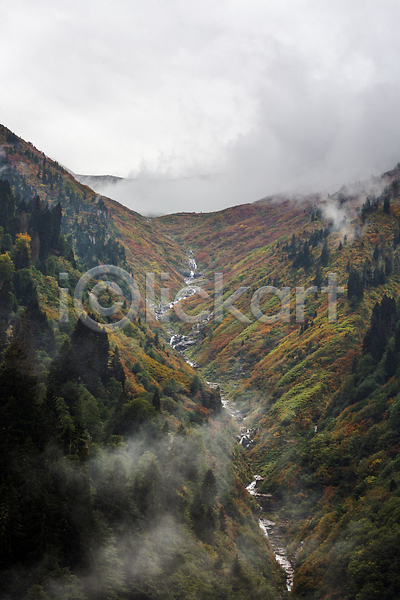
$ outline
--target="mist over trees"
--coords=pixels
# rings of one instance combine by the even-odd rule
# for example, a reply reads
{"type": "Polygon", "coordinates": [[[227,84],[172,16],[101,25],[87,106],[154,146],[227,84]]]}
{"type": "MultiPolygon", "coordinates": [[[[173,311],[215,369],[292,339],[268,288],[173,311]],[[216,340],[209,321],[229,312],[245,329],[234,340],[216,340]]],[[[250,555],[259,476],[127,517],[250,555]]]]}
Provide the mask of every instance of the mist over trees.
{"type": "MultiPolygon", "coordinates": [[[[1,597],[19,600],[74,598],[83,600],[285,598],[285,579],[256,520],[261,514],[294,567],[293,598],[324,600],[329,598],[398,600],[399,594],[399,472],[400,316],[398,293],[400,269],[400,208],[399,167],[368,184],[345,188],[327,198],[265,200],[216,213],[171,215],[150,221],[92,193],[39,151],[0,128],[2,143],[0,193],[0,523],[1,597]],[[244,324],[226,310],[220,323],[208,318],[195,325],[180,322],[171,310],[169,327],[194,341],[184,356],[200,366],[195,370],[168,345],[169,335],[159,321],[147,322],[144,301],[136,317],[121,331],[95,331],[76,317],[72,303],[75,286],[85,270],[111,261],[136,275],[141,291],[146,285],[139,272],[154,269],[158,283],[171,264],[171,292],[182,282],[179,274],[190,247],[202,273],[194,282],[210,293],[201,305],[196,294],[184,301],[188,315],[214,309],[212,291],[213,274],[223,272],[225,298],[241,286],[248,288],[234,304],[249,319],[244,324]],[[248,305],[256,290],[270,286],[308,290],[300,324],[291,294],[291,319],[255,322],[248,305]],[[344,291],[337,296],[336,321],[329,318],[329,280],[333,272],[344,291]],[[222,407],[220,388],[246,420],[237,426],[222,407]],[[60,286],[68,298],[68,322],[59,322],[60,286]],[[252,497],[244,487],[257,476],[257,497],[252,497]]],[[[86,313],[104,326],[115,323],[128,310],[125,304],[115,316],[95,316],[86,291],[82,298],[86,313]]],[[[263,316],[279,315],[279,297],[267,292],[258,302],[263,316]]],[[[98,295],[100,305],[110,307],[116,299],[106,285],[98,295]]]]}
{"type": "Polygon", "coordinates": [[[56,271],[68,272],[76,281],[80,274],[71,247],[60,234],[62,212],[59,203],[52,209],[35,197],[31,202],[16,198],[8,182],[0,181],[0,244],[0,312],[1,325],[0,404],[1,528],[0,532],[1,596],[18,599],[134,599],[169,597],[223,598],[252,597],[257,593],[272,600],[282,581],[254,520],[250,497],[244,499],[231,463],[219,460],[221,427],[228,428],[228,422],[216,424],[220,406],[219,392],[211,389],[179,359],[170,355],[163,340],[138,318],[120,338],[90,329],[81,319],[61,325],[41,308],[42,298],[58,306],[56,271]],[[232,581],[231,570],[240,553],[241,570],[232,581]],[[232,529],[235,522],[241,522],[240,529],[232,529]]]}

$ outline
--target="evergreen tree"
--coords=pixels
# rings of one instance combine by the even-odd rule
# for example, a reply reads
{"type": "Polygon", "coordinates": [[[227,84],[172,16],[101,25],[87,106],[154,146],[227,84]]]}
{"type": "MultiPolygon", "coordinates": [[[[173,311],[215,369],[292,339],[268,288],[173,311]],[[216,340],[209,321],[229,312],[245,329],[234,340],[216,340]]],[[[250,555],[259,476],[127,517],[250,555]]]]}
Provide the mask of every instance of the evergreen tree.
{"type": "Polygon", "coordinates": [[[61,204],[59,203],[51,210],[51,231],[50,248],[54,250],[58,250],[60,243],[60,236],[62,217],[62,213],[61,204]]]}
{"type": "Polygon", "coordinates": [[[327,242],[327,239],[325,239],[323,245],[321,252],[320,261],[322,266],[325,267],[328,265],[329,258],[329,254],[327,242]]]}
{"type": "Polygon", "coordinates": [[[3,361],[0,368],[0,421],[1,425],[0,446],[2,457],[16,445],[23,446],[33,440],[40,446],[39,415],[39,410],[37,402],[38,379],[32,372],[33,359],[31,341],[27,321],[23,320],[19,325],[12,341],[5,350],[3,361]]]}
{"type": "Polygon", "coordinates": [[[17,226],[16,211],[16,206],[14,194],[8,181],[2,180],[0,178],[0,226],[4,227],[4,232],[8,234],[15,234],[16,224],[17,226]]]}
{"type": "Polygon", "coordinates": [[[8,321],[9,312],[11,308],[13,285],[14,265],[9,255],[3,253],[0,257],[0,322],[7,323],[8,321]]]}
{"type": "Polygon", "coordinates": [[[240,578],[242,574],[242,570],[238,555],[236,554],[232,567],[232,577],[236,578],[240,578]]]}
{"type": "Polygon", "coordinates": [[[295,256],[296,252],[296,240],[294,232],[292,235],[291,241],[289,245],[289,255],[291,256],[295,256]]]}
{"type": "Polygon", "coordinates": [[[385,259],[385,277],[389,277],[391,274],[393,269],[392,260],[390,256],[386,256],[385,259]]]}
{"type": "Polygon", "coordinates": [[[385,270],[384,266],[380,260],[381,264],[375,268],[373,275],[373,285],[376,287],[380,285],[384,285],[386,282],[385,270]]]}
{"type": "MultiPolygon", "coordinates": [[[[84,384],[91,393],[96,396],[99,391],[100,383],[106,384],[108,380],[109,376],[108,364],[109,360],[109,342],[107,333],[102,331],[98,332],[91,329],[79,319],[75,327],[71,337],[71,342],[72,350],[78,374],[84,384]]],[[[118,353],[114,365],[117,370],[117,376],[123,377],[116,364],[120,361],[118,353]]]]}
{"type": "Polygon", "coordinates": [[[201,381],[200,377],[196,374],[193,378],[190,385],[190,391],[192,395],[195,395],[200,389],[201,391],[202,384],[201,386],[201,381]]]}
{"type": "Polygon", "coordinates": [[[400,351],[400,321],[397,325],[395,333],[395,346],[394,348],[396,353],[399,353],[400,351]]]}
{"type": "Polygon", "coordinates": [[[216,501],[217,489],[217,485],[215,476],[212,469],[208,469],[205,474],[203,479],[201,491],[201,496],[202,500],[207,507],[211,508],[215,507],[216,501]]]}
{"type": "Polygon", "coordinates": [[[376,363],[380,360],[385,350],[386,345],[389,338],[392,334],[395,326],[396,306],[394,299],[385,295],[382,299],[381,303],[377,302],[374,306],[370,322],[370,326],[364,337],[363,344],[363,354],[370,353],[376,363]]]}
{"type": "Polygon", "coordinates": [[[367,288],[372,284],[373,284],[373,270],[372,270],[370,261],[367,259],[363,266],[363,279],[364,287],[367,288]]]}
{"type": "Polygon", "coordinates": [[[116,347],[112,356],[110,365],[109,370],[109,376],[112,377],[117,381],[121,383],[123,387],[125,386],[126,376],[121,362],[118,348],[116,347]]]}
{"type": "Polygon", "coordinates": [[[364,289],[363,280],[359,273],[355,269],[351,267],[350,269],[348,281],[347,286],[347,297],[350,301],[353,297],[358,301],[363,298],[364,293],[364,289]]]}
{"type": "Polygon", "coordinates": [[[390,214],[390,200],[389,195],[386,195],[384,199],[383,208],[383,212],[387,213],[385,214],[390,214]]]}
{"type": "Polygon", "coordinates": [[[79,378],[78,369],[72,346],[69,340],[64,342],[63,346],[58,354],[54,359],[51,365],[48,378],[50,387],[54,388],[55,393],[63,385],[69,381],[75,381],[79,378]]]}
{"type": "Polygon", "coordinates": [[[155,409],[159,412],[161,411],[161,404],[159,392],[157,387],[153,395],[152,402],[153,405],[155,409]]]}
{"type": "Polygon", "coordinates": [[[390,346],[387,351],[384,367],[386,376],[386,379],[389,379],[395,375],[397,368],[397,360],[396,355],[392,348],[390,346]]]}
{"type": "Polygon", "coordinates": [[[307,240],[304,243],[303,248],[303,252],[302,265],[306,271],[307,270],[308,270],[311,265],[311,258],[309,248],[309,244],[307,240]]]}
{"type": "Polygon", "coordinates": [[[322,283],[322,279],[319,266],[318,266],[316,270],[315,276],[312,284],[318,288],[320,287],[322,283]]]}
{"type": "Polygon", "coordinates": [[[4,233],[2,237],[1,242],[1,252],[7,252],[12,250],[13,243],[12,242],[12,236],[9,234],[4,233]]]}

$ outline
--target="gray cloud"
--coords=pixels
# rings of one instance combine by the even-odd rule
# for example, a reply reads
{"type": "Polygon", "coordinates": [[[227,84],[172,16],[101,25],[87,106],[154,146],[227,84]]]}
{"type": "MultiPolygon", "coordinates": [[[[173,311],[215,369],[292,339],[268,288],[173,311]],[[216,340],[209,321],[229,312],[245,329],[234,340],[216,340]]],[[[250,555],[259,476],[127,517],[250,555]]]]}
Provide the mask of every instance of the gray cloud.
{"type": "Polygon", "coordinates": [[[284,2],[256,0],[217,3],[174,0],[166,4],[159,0],[109,3],[90,0],[65,4],[39,0],[33,4],[24,0],[0,7],[3,34],[0,43],[2,58],[0,72],[4,83],[0,107],[0,121],[60,162],[80,173],[129,176],[133,181],[102,190],[140,212],[208,211],[286,191],[332,190],[339,186],[392,168],[400,159],[400,123],[397,113],[400,97],[400,42],[397,30],[400,7],[394,0],[369,1],[288,0],[284,2]]]}

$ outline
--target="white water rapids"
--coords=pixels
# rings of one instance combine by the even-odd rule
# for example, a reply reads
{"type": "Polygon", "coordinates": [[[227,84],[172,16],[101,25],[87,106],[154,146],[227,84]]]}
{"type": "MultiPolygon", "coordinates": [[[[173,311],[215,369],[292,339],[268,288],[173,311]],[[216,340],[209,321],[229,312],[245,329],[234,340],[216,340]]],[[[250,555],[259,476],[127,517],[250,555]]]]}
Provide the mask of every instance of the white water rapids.
{"type": "MultiPolygon", "coordinates": [[[[184,278],[185,286],[178,291],[173,301],[169,301],[164,298],[164,304],[161,300],[157,307],[153,305],[150,306],[157,320],[163,320],[171,309],[175,306],[182,300],[189,298],[200,291],[200,287],[195,285],[193,283],[196,276],[197,264],[193,256],[193,252],[189,249],[188,254],[188,258],[189,276],[184,278]]],[[[169,343],[174,349],[181,351],[189,345],[196,343],[187,336],[177,334],[170,332],[171,337],[169,343]]]]}

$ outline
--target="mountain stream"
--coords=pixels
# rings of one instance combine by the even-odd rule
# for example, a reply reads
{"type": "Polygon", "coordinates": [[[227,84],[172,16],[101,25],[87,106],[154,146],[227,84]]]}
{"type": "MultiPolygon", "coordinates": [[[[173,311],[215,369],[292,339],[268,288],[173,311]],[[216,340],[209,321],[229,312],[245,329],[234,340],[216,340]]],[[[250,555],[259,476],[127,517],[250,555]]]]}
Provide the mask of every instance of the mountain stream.
{"type": "MultiPolygon", "coordinates": [[[[293,586],[294,570],[293,566],[287,556],[287,552],[283,544],[282,537],[280,531],[284,525],[278,525],[273,521],[263,516],[258,518],[259,526],[269,541],[273,550],[276,560],[286,573],[286,587],[289,592],[293,586]]],[[[185,278],[185,282],[186,286],[180,291],[174,301],[165,305],[161,306],[157,312],[157,318],[161,319],[166,312],[181,300],[193,296],[200,288],[193,283],[196,276],[197,265],[193,255],[193,251],[188,250],[189,276],[185,278]]],[[[253,481],[245,488],[259,504],[261,513],[265,504],[271,505],[272,498],[272,494],[260,494],[257,490],[258,483],[264,479],[260,475],[255,475],[253,481]]],[[[169,331],[170,336],[169,345],[181,353],[196,342],[193,338],[169,331]]],[[[244,420],[242,413],[233,406],[228,400],[225,395],[221,392],[221,402],[224,409],[228,411],[232,418],[241,424],[244,420]]],[[[236,436],[236,440],[245,448],[249,448],[253,443],[251,436],[254,430],[245,427],[241,427],[239,435],[236,436]]],[[[212,388],[221,387],[218,383],[208,381],[207,384],[212,388]]],[[[186,359],[186,361],[191,367],[196,367],[195,363],[186,359]]]]}

